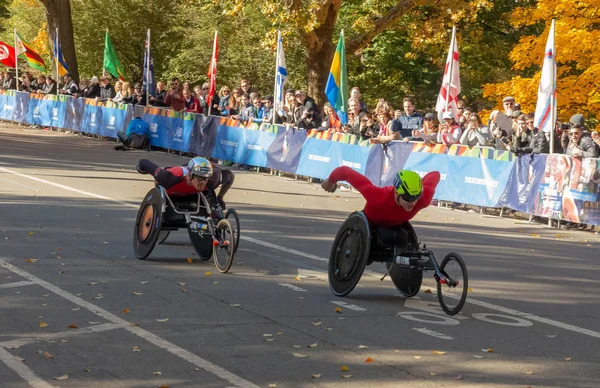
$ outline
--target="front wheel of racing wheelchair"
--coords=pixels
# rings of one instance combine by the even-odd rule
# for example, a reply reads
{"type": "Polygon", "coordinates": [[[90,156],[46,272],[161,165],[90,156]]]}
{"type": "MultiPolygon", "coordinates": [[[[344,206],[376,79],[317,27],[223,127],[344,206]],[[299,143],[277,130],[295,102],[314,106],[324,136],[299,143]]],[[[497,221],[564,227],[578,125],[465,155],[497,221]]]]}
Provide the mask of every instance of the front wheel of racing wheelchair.
{"type": "Polygon", "coordinates": [[[406,249],[400,250],[386,243],[377,232],[372,231],[367,219],[363,212],[353,212],[346,220],[339,229],[332,247],[329,259],[329,284],[332,291],[336,296],[344,296],[348,294],[356,287],[366,266],[375,261],[385,263],[389,276],[397,289],[404,297],[414,297],[420,289],[423,278],[423,271],[434,271],[434,278],[437,284],[438,300],[443,311],[449,315],[455,315],[461,310],[466,300],[468,285],[468,279],[466,267],[463,259],[456,253],[449,253],[439,266],[433,251],[420,247],[416,233],[408,221],[401,226],[408,232],[408,245],[406,249]]]}
{"type": "Polygon", "coordinates": [[[174,203],[161,186],[157,186],[148,192],[141,205],[136,218],[133,240],[136,257],[143,260],[148,257],[156,245],[165,241],[171,231],[186,228],[196,254],[203,260],[208,260],[212,257],[218,270],[223,273],[228,272],[232,265],[236,246],[235,241],[235,235],[232,225],[227,219],[214,218],[209,202],[202,193],[187,197],[174,203]]]}

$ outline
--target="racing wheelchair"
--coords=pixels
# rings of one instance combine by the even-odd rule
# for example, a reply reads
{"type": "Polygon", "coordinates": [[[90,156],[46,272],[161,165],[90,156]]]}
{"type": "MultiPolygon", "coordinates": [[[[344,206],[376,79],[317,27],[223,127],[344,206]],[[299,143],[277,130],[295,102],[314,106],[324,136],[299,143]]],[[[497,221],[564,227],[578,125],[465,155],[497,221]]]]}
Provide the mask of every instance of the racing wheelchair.
{"type": "Polygon", "coordinates": [[[133,240],[134,250],[137,258],[143,260],[148,257],[156,245],[164,243],[171,231],[175,231],[181,228],[186,228],[195,251],[199,258],[203,260],[208,260],[212,257],[218,270],[223,273],[228,272],[233,263],[233,259],[239,243],[240,230],[239,217],[235,209],[229,209],[224,217],[221,207],[215,199],[216,205],[211,207],[210,201],[203,193],[193,194],[171,199],[163,187],[158,184],[147,193],[139,208],[134,229],[133,240]]]}
{"type": "Polygon", "coordinates": [[[419,292],[423,278],[423,271],[434,271],[433,276],[437,284],[437,295],[442,310],[449,315],[454,315],[460,312],[466,300],[468,288],[468,278],[466,266],[463,259],[457,253],[448,253],[439,265],[433,251],[420,246],[416,233],[409,222],[405,222],[402,226],[408,233],[408,248],[400,249],[386,241],[376,230],[372,230],[364,213],[361,211],[352,213],[341,226],[334,240],[329,257],[328,274],[330,288],[336,296],[344,296],[350,293],[358,283],[366,267],[375,261],[385,263],[388,272],[382,279],[389,275],[397,290],[405,297],[413,297],[419,292]]]}

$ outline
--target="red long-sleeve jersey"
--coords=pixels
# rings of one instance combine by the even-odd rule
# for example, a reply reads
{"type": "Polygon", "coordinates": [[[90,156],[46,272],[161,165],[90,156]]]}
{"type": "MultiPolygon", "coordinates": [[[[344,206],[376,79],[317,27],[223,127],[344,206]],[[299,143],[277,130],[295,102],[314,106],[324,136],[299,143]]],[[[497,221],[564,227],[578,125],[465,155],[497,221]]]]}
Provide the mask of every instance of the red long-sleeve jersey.
{"type": "Polygon", "coordinates": [[[348,181],[355,189],[359,191],[366,201],[364,212],[369,222],[376,226],[397,226],[413,218],[420,210],[429,206],[433,198],[436,187],[440,180],[440,173],[436,171],[431,172],[427,174],[422,178],[423,184],[423,193],[411,211],[409,212],[397,204],[394,198],[395,188],[391,186],[379,187],[372,184],[370,180],[363,175],[348,167],[344,166],[336,168],[332,171],[329,177],[329,181],[335,183],[339,181],[348,181]]]}

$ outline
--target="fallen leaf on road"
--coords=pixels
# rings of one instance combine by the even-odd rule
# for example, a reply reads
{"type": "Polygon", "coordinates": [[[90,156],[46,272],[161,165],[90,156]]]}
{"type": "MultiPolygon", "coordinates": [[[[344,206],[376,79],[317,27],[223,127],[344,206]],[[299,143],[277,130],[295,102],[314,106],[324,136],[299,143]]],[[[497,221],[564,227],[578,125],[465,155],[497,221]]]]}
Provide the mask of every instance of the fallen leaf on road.
{"type": "Polygon", "coordinates": [[[483,353],[484,352],[491,352],[489,353],[493,352],[493,348],[489,348],[485,349],[481,349],[483,353]]]}
{"type": "Polygon", "coordinates": [[[458,376],[454,377],[454,380],[461,380],[462,379],[462,375],[456,375],[458,376]]]}
{"type": "Polygon", "coordinates": [[[468,292],[473,292],[472,288],[468,287],[468,292]]]}
{"type": "Polygon", "coordinates": [[[282,335],[285,333],[283,332],[277,332],[276,335],[282,335]]]}
{"type": "Polygon", "coordinates": [[[328,327],[326,328],[324,328],[324,330],[329,331],[334,330],[332,328],[328,327]]]}
{"type": "Polygon", "coordinates": [[[191,264],[192,264],[193,261],[192,258],[188,257],[187,260],[188,263],[191,264]]]}
{"type": "Polygon", "coordinates": [[[300,348],[303,346],[299,345],[292,345],[292,347],[296,348],[300,348]]]}
{"type": "Polygon", "coordinates": [[[430,289],[426,289],[425,288],[424,293],[429,293],[427,294],[432,293],[432,290],[430,289]]]}
{"type": "Polygon", "coordinates": [[[434,372],[430,372],[431,377],[432,376],[436,376],[438,374],[434,372]]]}
{"type": "Polygon", "coordinates": [[[295,279],[295,281],[301,281],[301,278],[297,276],[295,279]]]}
{"type": "Polygon", "coordinates": [[[169,318],[166,318],[162,319],[156,319],[157,322],[166,322],[170,319],[169,318]]]}
{"type": "Polygon", "coordinates": [[[48,306],[48,303],[43,303],[45,304],[40,304],[40,306],[44,307],[48,306]]]}
{"type": "Polygon", "coordinates": [[[85,372],[89,372],[87,373],[91,372],[91,370],[87,368],[82,370],[85,372]]]}
{"type": "Polygon", "coordinates": [[[264,338],[265,341],[270,342],[274,341],[276,339],[274,338],[264,338]]]}
{"type": "Polygon", "coordinates": [[[169,385],[163,384],[165,385],[162,385],[158,388],[169,388],[169,385]]]}
{"type": "Polygon", "coordinates": [[[367,363],[371,363],[375,361],[370,357],[369,357],[364,361],[367,363]]]}
{"type": "Polygon", "coordinates": [[[97,299],[98,300],[103,299],[103,296],[96,296],[94,297],[93,298],[93,299],[97,299]]]}
{"type": "Polygon", "coordinates": [[[299,358],[303,358],[308,357],[307,355],[299,353],[294,352],[293,355],[295,357],[299,358]]]}
{"type": "Polygon", "coordinates": [[[335,309],[335,312],[338,313],[342,313],[342,309],[338,307],[338,308],[335,309]]]}
{"type": "Polygon", "coordinates": [[[230,304],[230,306],[234,307],[238,307],[242,305],[238,304],[230,304]]]}
{"type": "Polygon", "coordinates": [[[321,325],[323,323],[320,321],[315,321],[317,322],[312,322],[312,325],[317,326],[321,325]]]}
{"type": "Polygon", "coordinates": [[[48,294],[44,294],[41,296],[45,297],[49,297],[50,296],[49,292],[48,294]]]}
{"type": "Polygon", "coordinates": [[[34,263],[38,261],[37,259],[30,258],[26,261],[29,263],[34,263]]]}
{"type": "Polygon", "coordinates": [[[474,355],[475,358],[483,358],[483,356],[479,355],[474,355]]]}
{"type": "Polygon", "coordinates": [[[98,281],[94,282],[90,282],[92,281],[88,282],[89,285],[96,285],[100,283],[98,281]]]}
{"type": "Polygon", "coordinates": [[[45,353],[44,351],[44,356],[46,359],[50,359],[55,357],[50,353],[46,351],[45,353]]]}
{"type": "Polygon", "coordinates": [[[132,294],[139,296],[143,295],[144,294],[139,292],[133,291],[132,290],[132,294]]]}
{"type": "Polygon", "coordinates": [[[570,361],[573,359],[571,357],[567,357],[563,359],[566,361],[570,361]]]}
{"type": "Polygon", "coordinates": [[[271,388],[275,388],[276,386],[276,384],[269,384],[268,387],[271,388]]]}
{"type": "Polygon", "coordinates": [[[340,371],[344,372],[345,371],[349,371],[349,368],[346,366],[342,366],[340,369],[340,371]]]}
{"type": "Polygon", "coordinates": [[[321,376],[321,374],[312,374],[312,378],[320,378],[321,376]]]}
{"type": "Polygon", "coordinates": [[[84,294],[82,293],[78,293],[74,294],[76,296],[80,296],[84,294]]]}
{"type": "Polygon", "coordinates": [[[71,309],[71,311],[78,311],[81,309],[79,308],[75,308],[71,309]]]}
{"type": "Polygon", "coordinates": [[[414,356],[415,359],[420,359],[423,357],[419,356],[414,356]]]}
{"type": "Polygon", "coordinates": [[[274,334],[266,333],[262,335],[264,336],[262,337],[272,337],[273,335],[274,334]]]}
{"type": "Polygon", "coordinates": [[[54,380],[66,380],[70,377],[66,374],[64,374],[64,375],[56,377],[54,377],[54,380]]]}
{"type": "Polygon", "coordinates": [[[88,323],[93,325],[98,324],[101,322],[92,321],[88,321],[88,323]]]}
{"type": "Polygon", "coordinates": [[[28,233],[28,236],[30,236],[34,235],[34,232],[32,231],[28,233]]]}
{"type": "Polygon", "coordinates": [[[364,345],[359,345],[358,348],[362,349],[366,349],[369,347],[364,345]]]}
{"type": "Polygon", "coordinates": [[[163,374],[159,371],[157,371],[152,374],[154,375],[156,375],[159,376],[163,374]]]}
{"type": "Polygon", "coordinates": [[[205,272],[205,276],[211,276],[211,272],[207,271],[205,272]]]}
{"type": "Polygon", "coordinates": [[[143,281],[139,283],[143,284],[147,284],[150,282],[148,281],[143,281]]]}
{"type": "Polygon", "coordinates": [[[141,348],[137,346],[133,346],[133,349],[131,349],[135,352],[140,352],[142,349],[141,348]]]}
{"type": "Polygon", "coordinates": [[[540,236],[540,235],[535,233],[531,233],[531,236],[537,238],[541,237],[540,236]]]}
{"type": "Polygon", "coordinates": [[[522,373],[529,375],[531,375],[535,373],[532,371],[527,371],[522,373]]]}
{"type": "Polygon", "coordinates": [[[177,282],[180,284],[178,285],[185,286],[188,284],[186,282],[177,282]]]}
{"type": "Polygon", "coordinates": [[[353,376],[349,374],[345,375],[342,375],[339,377],[344,378],[349,378],[353,376]]]}
{"type": "Polygon", "coordinates": [[[131,311],[130,310],[129,308],[125,308],[123,311],[124,314],[127,314],[131,311]]]}
{"type": "Polygon", "coordinates": [[[50,325],[44,322],[40,322],[40,328],[44,328],[49,326],[50,325]]]}
{"type": "Polygon", "coordinates": [[[432,353],[438,355],[443,355],[447,353],[446,351],[442,351],[432,350],[432,353]]]}
{"type": "Polygon", "coordinates": [[[184,287],[183,289],[181,289],[182,294],[183,293],[187,293],[187,291],[184,287]]]}
{"type": "Polygon", "coordinates": [[[220,284],[218,283],[220,282],[217,281],[213,282],[213,284],[220,284]]]}
{"type": "Polygon", "coordinates": [[[14,356],[14,359],[21,362],[25,361],[25,359],[18,356],[14,356]]]}
{"type": "Polygon", "coordinates": [[[314,343],[307,346],[309,348],[316,348],[318,346],[317,343],[314,343]]]}
{"type": "Polygon", "coordinates": [[[74,324],[70,324],[69,323],[68,328],[75,329],[79,328],[78,327],[78,326],[74,324]]]}
{"type": "Polygon", "coordinates": [[[548,338],[554,338],[558,335],[547,335],[548,338]]]}

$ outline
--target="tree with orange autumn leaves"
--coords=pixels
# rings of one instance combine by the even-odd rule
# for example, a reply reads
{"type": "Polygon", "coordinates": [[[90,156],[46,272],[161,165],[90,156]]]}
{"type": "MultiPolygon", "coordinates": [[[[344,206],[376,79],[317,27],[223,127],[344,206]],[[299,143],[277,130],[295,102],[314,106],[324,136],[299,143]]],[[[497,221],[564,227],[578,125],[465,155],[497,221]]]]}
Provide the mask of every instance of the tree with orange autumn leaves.
{"type": "Polygon", "coordinates": [[[596,48],[600,38],[598,26],[600,21],[600,0],[541,0],[533,7],[519,7],[512,12],[510,18],[511,25],[516,29],[537,24],[545,25],[544,32],[538,36],[524,36],[509,54],[515,72],[522,73],[504,82],[483,85],[483,96],[492,101],[497,101],[497,108],[500,108],[502,97],[511,95],[520,103],[523,112],[534,112],[536,103],[545,46],[547,41],[552,19],[556,19],[555,28],[555,40],[557,67],[557,107],[559,120],[566,121],[575,113],[582,113],[589,119],[595,119],[600,107],[600,51],[596,48]],[[533,76],[525,76],[532,73],[532,69],[536,70],[533,76]]]}

